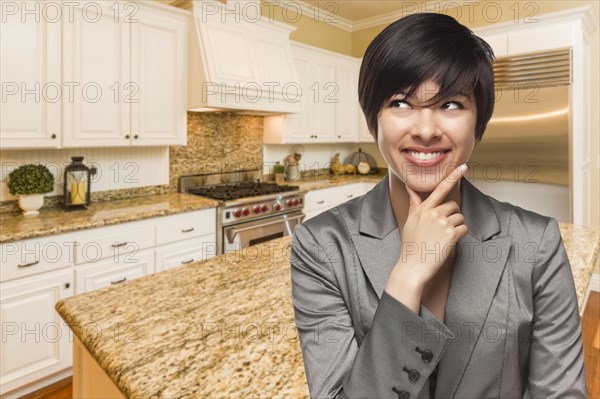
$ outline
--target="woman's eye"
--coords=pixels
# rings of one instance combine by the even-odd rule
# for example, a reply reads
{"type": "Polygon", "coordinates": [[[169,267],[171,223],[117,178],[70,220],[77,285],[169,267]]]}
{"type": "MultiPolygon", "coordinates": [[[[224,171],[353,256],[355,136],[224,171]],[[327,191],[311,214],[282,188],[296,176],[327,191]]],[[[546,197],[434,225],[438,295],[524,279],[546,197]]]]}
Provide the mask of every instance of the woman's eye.
{"type": "Polygon", "coordinates": [[[451,101],[443,104],[442,108],[445,109],[451,109],[449,110],[456,109],[462,109],[463,107],[461,103],[455,101],[451,101]]]}
{"type": "Polygon", "coordinates": [[[392,100],[390,105],[392,108],[409,109],[411,108],[410,104],[403,100],[392,100]]]}

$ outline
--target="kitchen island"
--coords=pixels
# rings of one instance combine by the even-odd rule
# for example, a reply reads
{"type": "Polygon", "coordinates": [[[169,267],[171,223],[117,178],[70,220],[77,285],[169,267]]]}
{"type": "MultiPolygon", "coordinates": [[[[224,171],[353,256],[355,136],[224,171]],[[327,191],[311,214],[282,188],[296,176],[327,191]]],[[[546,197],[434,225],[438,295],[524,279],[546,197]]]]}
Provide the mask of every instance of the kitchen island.
{"type": "MultiPolygon", "coordinates": [[[[295,328],[291,294],[289,257],[291,237],[284,237],[233,253],[137,279],[115,287],[94,291],[60,301],[56,307],[61,316],[71,325],[75,335],[74,397],[91,397],[79,394],[83,381],[98,380],[81,373],[78,353],[112,381],[117,391],[130,398],[232,398],[303,398],[308,396],[300,346],[295,328]]],[[[560,227],[575,279],[579,306],[583,304],[600,244],[600,236],[597,229],[560,223],[560,227]]]]}

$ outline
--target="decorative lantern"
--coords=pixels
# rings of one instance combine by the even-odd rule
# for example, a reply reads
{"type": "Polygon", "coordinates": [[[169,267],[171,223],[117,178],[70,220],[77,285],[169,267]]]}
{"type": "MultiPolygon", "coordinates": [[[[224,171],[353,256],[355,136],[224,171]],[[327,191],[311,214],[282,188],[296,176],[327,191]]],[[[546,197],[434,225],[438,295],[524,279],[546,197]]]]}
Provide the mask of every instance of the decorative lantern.
{"type": "Polygon", "coordinates": [[[63,191],[64,197],[64,205],[67,210],[85,210],[90,203],[91,176],[96,174],[96,168],[89,168],[83,164],[83,157],[79,156],[71,157],[72,163],[67,166],[64,173],[64,187],[63,191]]]}

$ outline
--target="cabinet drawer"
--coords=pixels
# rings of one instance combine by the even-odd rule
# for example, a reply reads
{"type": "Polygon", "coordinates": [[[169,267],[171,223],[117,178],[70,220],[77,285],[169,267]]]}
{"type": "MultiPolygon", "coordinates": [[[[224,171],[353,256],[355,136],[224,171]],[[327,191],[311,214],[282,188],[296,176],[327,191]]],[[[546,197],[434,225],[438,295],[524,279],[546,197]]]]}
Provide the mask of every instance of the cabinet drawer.
{"type": "Polygon", "coordinates": [[[151,249],[135,253],[131,253],[120,256],[114,259],[112,258],[106,259],[90,265],[83,265],[75,267],[76,290],[76,294],[79,294],[122,283],[150,274],[154,273],[154,251],[151,249]]]}
{"type": "Polygon", "coordinates": [[[308,192],[305,198],[305,209],[309,211],[316,210],[314,209],[329,208],[338,205],[355,197],[363,194],[361,183],[356,184],[351,184],[316,190],[308,192]]]}
{"type": "Polygon", "coordinates": [[[166,217],[161,218],[155,222],[156,236],[156,245],[160,245],[179,241],[208,234],[214,234],[216,230],[216,209],[208,209],[206,210],[192,212],[166,217]]]}
{"type": "Polygon", "coordinates": [[[216,255],[216,238],[214,234],[206,235],[176,243],[166,245],[156,248],[155,253],[156,267],[157,272],[207,259],[216,255]]]}
{"type": "Polygon", "coordinates": [[[73,256],[75,245],[75,235],[71,234],[60,235],[2,243],[0,247],[1,268],[0,279],[2,282],[62,268],[73,264],[73,256]]]}
{"type": "Polygon", "coordinates": [[[80,264],[94,262],[107,258],[118,257],[124,254],[136,252],[154,246],[155,241],[154,232],[151,224],[145,223],[135,225],[137,227],[129,226],[124,229],[124,225],[91,230],[85,233],[84,237],[77,240],[75,263],[80,264]]]}

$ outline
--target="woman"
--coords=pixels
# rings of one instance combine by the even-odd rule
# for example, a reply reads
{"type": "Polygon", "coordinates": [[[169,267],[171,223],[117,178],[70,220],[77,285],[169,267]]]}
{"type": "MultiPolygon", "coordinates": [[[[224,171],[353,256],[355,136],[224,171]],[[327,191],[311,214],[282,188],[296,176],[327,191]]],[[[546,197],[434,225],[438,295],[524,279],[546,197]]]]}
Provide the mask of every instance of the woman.
{"type": "Polygon", "coordinates": [[[497,200],[478,191],[463,175],[475,144],[482,138],[494,106],[493,53],[486,43],[452,18],[439,14],[425,13],[408,16],[390,25],[369,44],[360,70],[359,99],[369,127],[390,170],[385,179],[364,196],[353,199],[296,227],[291,257],[293,302],[310,393],[313,398],[541,398],[586,397],[580,322],[574,281],[556,220],[497,200]]]}

